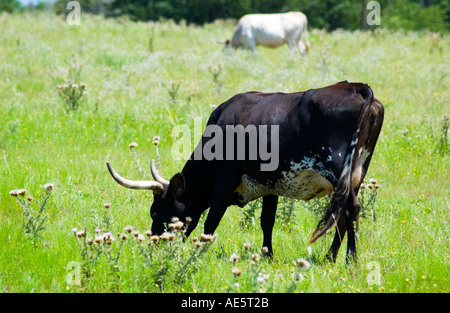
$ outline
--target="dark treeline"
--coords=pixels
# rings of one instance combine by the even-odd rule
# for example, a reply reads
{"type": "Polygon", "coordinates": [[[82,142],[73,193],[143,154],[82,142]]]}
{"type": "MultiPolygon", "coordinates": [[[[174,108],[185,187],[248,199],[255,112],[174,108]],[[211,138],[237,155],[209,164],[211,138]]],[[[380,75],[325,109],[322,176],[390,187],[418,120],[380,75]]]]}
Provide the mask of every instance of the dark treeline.
{"type": "MultiPolygon", "coordinates": [[[[365,18],[370,11],[364,9],[370,0],[78,0],[82,7],[83,12],[102,14],[109,17],[120,16],[127,16],[133,20],[149,21],[163,18],[172,19],[178,22],[183,20],[190,24],[202,24],[211,22],[217,19],[237,19],[246,13],[271,13],[293,11],[301,11],[307,15],[310,27],[331,30],[339,28],[351,30],[370,27],[365,23],[365,18]]],[[[416,30],[428,29],[432,31],[448,32],[450,28],[450,0],[378,0],[381,11],[381,27],[393,29],[416,30]]],[[[54,4],[54,9],[57,14],[65,14],[68,0],[59,0],[54,4]]],[[[17,9],[17,0],[0,0],[0,12],[2,7],[17,9]]]]}

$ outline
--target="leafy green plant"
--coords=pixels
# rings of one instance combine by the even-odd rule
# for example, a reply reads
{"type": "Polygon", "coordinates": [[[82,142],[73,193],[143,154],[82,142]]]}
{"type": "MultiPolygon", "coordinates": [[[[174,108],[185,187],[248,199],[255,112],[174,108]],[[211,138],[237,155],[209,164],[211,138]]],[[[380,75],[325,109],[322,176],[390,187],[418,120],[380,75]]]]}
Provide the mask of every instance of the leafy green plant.
{"type": "Polygon", "coordinates": [[[242,226],[246,228],[250,228],[252,226],[250,225],[255,225],[255,218],[256,212],[262,208],[262,199],[260,198],[249,203],[241,209],[241,212],[243,216],[240,222],[239,222],[242,226]]]}
{"type": "Polygon", "coordinates": [[[281,223],[289,227],[296,224],[295,221],[295,205],[298,201],[296,200],[284,197],[280,197],[279,200],[277,212],[277,220],[281,221],[281,223]]]}

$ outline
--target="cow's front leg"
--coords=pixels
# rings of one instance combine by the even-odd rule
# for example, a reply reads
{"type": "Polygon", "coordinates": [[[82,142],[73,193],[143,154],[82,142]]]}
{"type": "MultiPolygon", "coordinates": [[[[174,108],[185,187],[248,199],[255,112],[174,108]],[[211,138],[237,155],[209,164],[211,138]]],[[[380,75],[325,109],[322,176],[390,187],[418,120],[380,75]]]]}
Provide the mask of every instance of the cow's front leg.
{"type": "Polygon", "coordinates": [[[219,224],[228,206],[229,206],[231,197],[235,189],[239,186],[241,177],[232,173],[234,171],[225,169],[218,172],[215,184],[215,188],[212,197],[211,204],[206,221],[204,227],[204,233],[212,235],[215,231],[219,224]]]}
{"type": "Polygon", "coordinates": [[[272,235],[273,227],[275,222],[276,212],[278,200],[278,195],[268,195],[263,197],[263,200],[261,216],[261,227],[263,231],[263,247],[267,247],[268,251],[267,256],[271,257],[273,256],[272,241],[272,235]]]}

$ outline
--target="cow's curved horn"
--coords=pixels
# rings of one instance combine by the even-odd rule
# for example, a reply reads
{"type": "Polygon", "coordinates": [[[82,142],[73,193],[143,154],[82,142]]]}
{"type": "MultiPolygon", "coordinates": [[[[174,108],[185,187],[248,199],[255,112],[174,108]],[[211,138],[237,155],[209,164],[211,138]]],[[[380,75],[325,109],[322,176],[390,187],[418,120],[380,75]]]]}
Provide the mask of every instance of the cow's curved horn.
{"type": "Polygon", "coordinates": [[[151,167],[151,172],[154,179],[158,182],[165,186],[167,186],[169,185],[169,181],[165,180],[159,173],[157,169],[155,164],[155,160],[153,159],[152,158],[151,167]]]}
{"type": "Polygon", "coordinates": [[[154,181],[134,181],[126,179],[122,177],[113,169],[109,163],[110,162],[106,162],[109,171],[112,177],[121,185],[127,188],[134,189],[144,189],[151,190],[156,193],[158,194],[162,192],[164,188],[162,184],[160,182],[154,181]]]}

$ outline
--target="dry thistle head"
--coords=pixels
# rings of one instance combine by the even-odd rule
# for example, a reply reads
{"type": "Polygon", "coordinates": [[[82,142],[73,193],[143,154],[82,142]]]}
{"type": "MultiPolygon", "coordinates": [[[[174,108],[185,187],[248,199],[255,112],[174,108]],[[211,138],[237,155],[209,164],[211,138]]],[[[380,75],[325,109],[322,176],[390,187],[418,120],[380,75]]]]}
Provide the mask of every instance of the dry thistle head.
{"type": "Polygon", "coordinates": [[[310,267],[310,263],[306,260],[302,258],[301,258],[297,260],[297,266],[298,266],[303,269],[308,269],[310,267]]]}
{"type": "Polygon", "coordinates": [[[239,277],[242,273],[242,270],[239,268],[234,268],[233,267],[232,272],[235,277],[239,277]]]}
{"type": "Polygon", "coordinates": [[[259,254],[255,253],[253,254],[252,255],[252,259],[254,262],[258,262],[260,259],[260,258],[259,254]]]}
{"type": "Polygon", "coordinates": [[[27,200],[31,202],[32,201],[34,200],[34,197],[30,196],[29,197],[28,195],[27,200]]]}
{"type": "Polygon", "coordinates": [[[233,253],[230,257],[230,262],[234,264],[238,261],[239,257],[240,256],[235,253],[233,253]]]}
{"type": "Polygon", "coordinates": [[[143,242],[145,239],[144,235],[140,234],[136,237],[136,240],[139,242],[143,242]]]}
{"type": "Polygon", "coordinates": [[[16,197],[18,196],[18,190],[16,189],[12,190],[9,192],[9,195],[16,197]]]}
{"type": "Polygon", "coordinates": [[[152,144],[156,146],[159,145],[160,141],[160,136],[155,136],[153,139],[152,144]]]}
{"type": "Polygon", "coordinates": [[[48,191],[52,190],[54,186],[54,184],[52,183],[48,183],[44,185],[44,188],[48,191]]]}
{"type": "Polygon", "coordinates": [[[17,192],[18,195],[23,196],[25,195],[27,191],[24,189],[19,189],[17,192]]]}
{"type": "Polygon", "coordinates": [[[99,244],[103,242],[103,236],[100,236],[96,235],[95,238],[95,240],[94,240],[96,244],[99,244]]]}
{"type": "Polygon", "coordinates": [[[78,238],[86,237],[85,236],[86,234],[84,230],[80,230],[79,232],[78,230],[76,234],[78,238]]]}
{"type": "Polygon", "coordinates": [[[135,142],[131,142],[129,145],[129,148],[132,149],[138,146],[139,145],[135,142]]]}
{"type": "Polygon", "coordinates": [[[188,225],[192,222],[192,218],[190,217],[186,217],[185,221],[186,223],[186,225],[188,225]]]}
{"type": "Polygon", "coordinates": [[[183,222],[179,221],[175,223],[174,222],[174,226],[176,230],[181,230],[183,228],[184,224],[183,222]]]}
{"type": "Polygon", "coordinates": [[[261,273],[260,272],[257,278],[257,282],[261,284],[261,285],[265,283],[265,278],[263,274],[261,273]]]}
{"type": "Polygon", "coordinates": [[[174,237],[172,237],[173,233],[165,232],[160,236],[160,239],[163,241],[170,241],[174,239],[174,237]]]}
{"type": "Polygon", "coordinates": [[[157,244],[160,238],[159,236],[155,235],[154,235],[150,237],[151,241],[153,244],[157,244]]]}
{"type": "Polygon", "coordinates": [[[133,229],[132,226],[129,225],[125,227],[125,231],[128,231],[126,232],[131,233],[133,229]]]}
{"type": "Polygon", "coordinates": [[[125,234],[121,234],[122,241],[123,239],[124,241],[128,239],[128,235],[124,233],[125,234]]]}
{"type": "Polygon", "coordinates": [[[204,242],[211,242],[215,240],[215,237],[211,235],[203,234],[200,236],[200,240],[204,242]]]}
{"type": "Polygon", "coordinates": [[[111,203],[105,203],[104,206],[104,208],[109,209],[111,207],[111,203]]]}
{"type": "Polygon", "coordinates": [[[152,232],[150,230],[146,230],[148,231],[144,231],[146,232],[144,233],[147,237],[151,237],[152,236],[152,232]]]}
{"type": "Polygon", "coordinates": [[[244,243],[244,245],[243,246],[246,251],[248,251],[250,247],[250,244],[248,243],[244,243]]]}
{"type": "Polygon", "coordinates": [[[261,251],[261,252],[263,255],[267,255],[269,251],[268,248],[269,247],[264,246],[261,251]]]}

